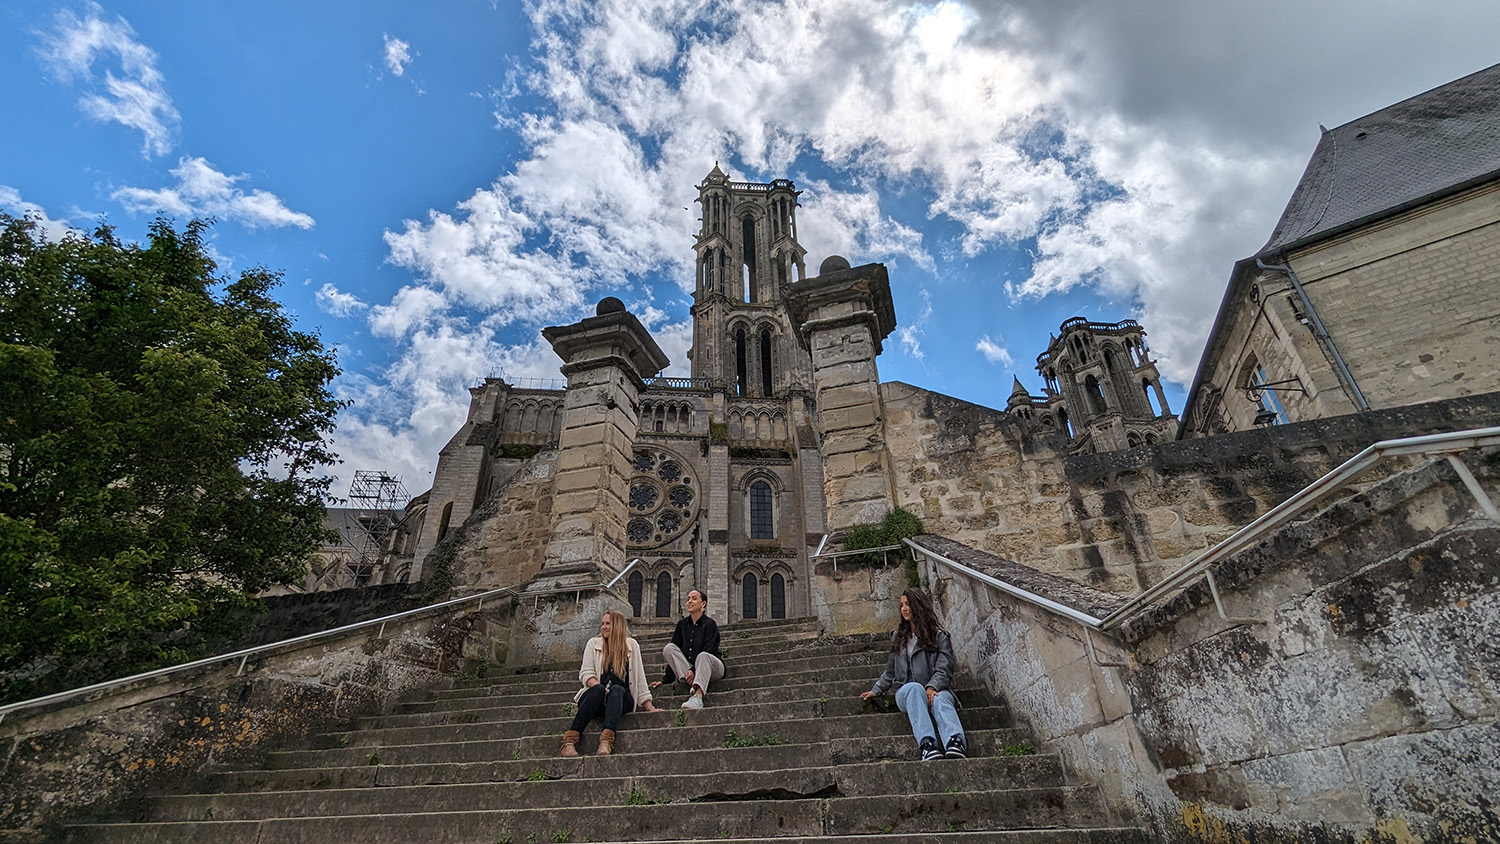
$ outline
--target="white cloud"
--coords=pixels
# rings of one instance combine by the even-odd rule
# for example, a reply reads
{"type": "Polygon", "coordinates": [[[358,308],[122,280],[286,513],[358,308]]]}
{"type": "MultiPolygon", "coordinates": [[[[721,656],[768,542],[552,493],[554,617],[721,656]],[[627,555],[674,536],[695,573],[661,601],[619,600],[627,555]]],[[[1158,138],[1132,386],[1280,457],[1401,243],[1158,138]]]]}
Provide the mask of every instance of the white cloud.
{"type": "Polygon", "coordinates": [[[279,197],[260,189],[245,192],[235,184],[246,179],[247,175],[230,176],[215,169],[212,164],[200,157],[183,157],[169,173],[177,179],[174,186],[155,190],[135,187],[116,189],[110,196],[133,213],[162,213],[181,216],[212,216],[237,222],[248,228],[293,226],[303,229],[312,229],[316,222],[307,214],[290,210],[279,197]]]}
{"type": "MultiPolygon", "coordinates": [[[[909,285],[913,274],[935,275],[1004,251],[1032,256],[1015,283],[971,277],[959,295],[940,278],[915,280],[932,291],[917,319],[904,319],[895,339],[919,363],[936,343],[923,329],[932,307],[996,308],[1089,286],[1145,322],[1167,378],[1188,379],[1232,261],[1253,251],[1268,233],[1315,139],[1314,89],[1329,67],[1361,66],[1362,78],[1399,74],[1366,58],[1369,21],[1350,26],[1339,4],[1285,0],[1233,5],[1168,2],[1143,7],[1103,0],[1074,4],[891,0],[536,0],[526,5],[534,34],[532,65],[494,99],[498,123],[521,138],[521,154],[497,178],[453,209],[436,209],[385,234],[392,264],[411,270],[418,279],[369,313],[372,330],[401,344],[391,378],[412,396],[444,395],[461,418],[463,394],[454,384],[416,386],[424,339],[448,327],[496,362],[522,354],[483,332],[579,318],[598,295],[648,287],[659,279],[689,291],[695,218],[689,189],[717,158],[734,179],[794,178],[804,190],[797,223],[812,269],[830,253],[891,263],[909,285]],[[1264,39],[1270,21],[1286,38],[1264,39]]],[[[1392,14],[1390,26],[1436,42],[1445,32],[1482,52],[1485,26],[1451,27],[1422,21],[1495,17],[1473,0],[1456,10],[1413,9],[1392,14]]],[[[661,342],[687,344],[690,331],[660,310],[649,316],[661,342]]],[[[1015,365],[1003,338],[985,335],[974,348],[996,364],[1015,365]]],[[[1326,119],[1330,126],[1395,100],[1382,97],[1326,119]]],[[[393,397],[388,419],[409,420],[408,407],[393,397]]]]}
{"type": "Polygon", "coordinates": [[[404,338],[409,332],[429,324],[435,318],[442,315],[448,306],[439,291],[423,286],[409,286],[401,289],[388,305],[375,306],[371,311],[369,322],[373,333],[378,336],[396,339],[404,338]]]}
{"type": "Polygon", "coordinates": [[[920,294],[922,306],[919,312],[905,324],[898,328],[897,335],[901,347],[905,353],[925,366],[925,354],[921,347],[921,339],[933,314],[931,294],[927,289],[921,289],[920,294]]]}
{"type": "Polygon", "coordinates": [[[315,296],[318,307],[331,315],[338,317],[347,317],[358,311],[366,310],[369,306],[353,294],[341,291],[333,283],[324,283],[315,296]]]}
{"type": "Polygon", "coordinates": [[[11,186],[0,184],[0,209],[13,216],[29,218],[35,221],[45,239],[52,242],[60,242],[70,233],[79,231],[66,219],[52,219],[42,206],[23,199],[19,191],[11,186]]]}
{"type": "Polygon", "coordinates": [[[391,74],[397,77],[402,77],[405,73],[407,68],[414,59],[409,43],[401,39],[383,35],[384,43],[383,61],[386,68],[391,74]]]}
{"type": "Polygon", "coordinates": [[[97,3],[88,3],[83,19],[67,10],[58,13],[54,29],[42,36],[44,44],[39,53],[61,81],[80,81],[86,88],[78,103],[85,113],[97,120],[117,123],[141,132],[144,137],[143,154],[148,157],[164,154],[172,149],[180,117],[166,90],[164,77],[156,66],[156,53],[136,40],[134,30],[122,16],[109,21],[103,19],[103,10],[97,3]],[[94,66],[112,56],[118,64],[105,68],[100,82],[94,66]]]}
{"type": "Polygon", "coordinates": [[[999,363],[1006,367],[1012,367],[1014,362],[1011,354],[1006,348],[993,340],[986,334],[981,336],[975,347],[990,363],[999,363]]]}

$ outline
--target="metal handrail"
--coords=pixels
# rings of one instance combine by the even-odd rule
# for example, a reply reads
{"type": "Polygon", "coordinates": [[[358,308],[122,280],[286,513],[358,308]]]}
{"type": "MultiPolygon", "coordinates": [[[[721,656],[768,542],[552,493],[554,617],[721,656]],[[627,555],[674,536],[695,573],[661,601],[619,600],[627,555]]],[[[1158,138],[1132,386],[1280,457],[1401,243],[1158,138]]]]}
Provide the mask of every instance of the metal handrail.
{"type": "Polygon", "coordinates": [[[427,614],[439,614],[470,602],[477,603],[476,611],[481,610],[485,600],[500,597],[524,598],[611,588],[641,560],[635,557],[609,583],[561,587],[522,592],[513,587],[504,587],[410,610],[279,641],[179,664],[18,702],[0,707],[0,719],[13,712],[59,702],[91,693],[219,663],[240,660],[239,673],[243,673],[248,658],[261,653],[307,644],[324,639],[333,638],[379,624],[378,638],[383,635],[384,628],[388,623],[427,614]]]}
{"type": "MultiPolygon", "coordinates": [[[[1151,587],[1138,594],[1105,617],[1098,618],[1050,600],[948,558],[908,538],[902,541],[914,550],[976,580],[1072,620],[1089,629],[1105,631],[1116,628],[1151,605],[1189,585],[1200,575],[1212,576],[1209,567],[1257,542],[1265,534],[1288,522],[1331,493],[1344,486],[1387,457],[1412,454],[1445,455],[1486,518],[1500,524],[1500,511],[1463,461],[1456,457],[1455,452],[1500,444],[1500,427],[1486,428],[1381,441],[1371,445],[1151,587]]],[[[1236,619],[1226,615],[1215,584],[1209,584],[1220,616],[1229,621],[1244,622],[1258,619],[1236,619]]]]}
{"type": "Polygon", "coordinates": [[[818,552],[809,556],[809,560],[822,559],[831,559],[833,564],[833,571],[837,571],[837,562],[839,557],[862,555],[875,552],[882,552],[883,565],[887,565],[889,561],[889,550],[900,550],[904,547],[899,544],[866,548],[841,550],[825,553],[821,550],[827,542],[828,537],[826,534],[819,545],[818,552]]]}

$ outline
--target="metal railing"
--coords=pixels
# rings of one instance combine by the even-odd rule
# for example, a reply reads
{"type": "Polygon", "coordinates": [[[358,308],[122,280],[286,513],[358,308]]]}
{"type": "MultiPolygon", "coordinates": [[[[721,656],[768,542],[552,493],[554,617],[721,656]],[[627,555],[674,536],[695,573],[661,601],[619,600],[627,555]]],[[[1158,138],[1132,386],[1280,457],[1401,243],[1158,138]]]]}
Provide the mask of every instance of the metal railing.
{"type": "Polygon", "coordinates": [[[821,552],[829,537],[825,535],[816,552],[809,556],[809,560],[822,559],[831,559],[833,563],[833,569],[837,572],[837,561],[839,557],[857,556],[871,554],[878,552],[882,552],[882,565],[887,565],[889,561],[889,552],[893,550],[901,550],[905,547],[900,544],[857,549],[843,550],[831,552],[821,552]]]}
{"type": "Polygon", "coordinates": [[[236,676],[243,675],[248,661],[253,657],[277,650],[294,649],[323,640],[340,638],[356,631],[378,626],[377,639],[383,636],[387,624],[429,615],[440,615],[452,612],[469,603],[475,603],[475,612],[482,611],[484,601],[499,598],[540,598],[549,595],[610,589],[642,560],[634,558],[608,583],[561,587],[522,592],[513,587],[505,587],[322,631],[162,668],[11,704],[0,706],[0,721],[13,712],[39,707],[144,681],[167,677],[176,673],[238,660],[239,664],[236,676]]]}
{"type": "MultiPolygon", "coordinates": [[[[1201,575],[1207,580],[1219,617],[1233,623],[1262,623],[1266,619],[1236,618],[1226,614],[1210,567],[1259,541],[1263,536],[1290,521],[1387,458],[1402,455],[1442,455],[1449,462],[1485,517],[1500,524],[1500,511],[1457,452],[1500,444],[1500,426],[1466,431],[1387,440],[1375,443],[1183,566],[1158,583],[1136,595],[1109,614],[1101,618],[1051,600],[950,559],[909,538],[902,541],[914,551],[975,580],[1074,621],[1090,630],[1110,631],[1152,605],[1188,587],[1201,575]]],[[[1092,655],[1093,644],[1090,636],[1089,647],[1092,655]]]]}

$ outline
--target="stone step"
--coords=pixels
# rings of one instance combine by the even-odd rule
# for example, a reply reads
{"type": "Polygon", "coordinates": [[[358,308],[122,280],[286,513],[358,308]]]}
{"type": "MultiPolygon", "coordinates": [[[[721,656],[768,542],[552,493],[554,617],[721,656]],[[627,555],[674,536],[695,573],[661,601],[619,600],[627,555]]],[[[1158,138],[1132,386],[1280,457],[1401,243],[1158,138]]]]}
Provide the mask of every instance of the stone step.
{"type": "MultiPolygon", "coordinates": [[[[866,678],[867,687],[879,677],[886,663],[884,655],[854,655],[840,658],[845,663],[805,668],[796,663],[763,672],[750,671],[735,665],[728,666],[725,676],[711,684],[710,693],[768,686],[793,686],[807,683],[866,678]]],[[[539,694],[555,695],[566,694],[570,696],[581,687],[576,670],[571,677],[533,680],[440,690],[433,693],[431,700],[448,700],[494,696],[517,698],[539,694]]],[[[648,683],[661,679],[662,671],[647,671],[648,683]]],[[[687,688],[684,684],[681,688],[685,694],[687,688]]]]}
{"type": "MultiPolygon", "coordinates": [[[[784,651],[742,660],[731,660],[726,663],[729,676],[751,676],[775,674],[788,664],[807,669],[817,669],[855,665],[876,665],[878,671],[885,663],[888,652],[883,642],[877,647],[845,645],[836,650],[810,648],[798,651],[784,651]]],[[[578,682],[579,666],[576,661],[557,670],[461,680],[442,693],[450,695],[460,690],[480,688],[502,688],[515,690],[527,684],[548,683],[552,682],[574,684],[578,682]]],[[[647,677],[652,681],[660,679],[665,663],[658,650],[644,653],[647,677]]]]}
{"type": "MultiPolygon", "coordinates": [[[[891,833],[878,837],[881,844],[1147,844],[1151,841],[1140,829],[1119,827],[1097,827],[1089,829],[994,830],[976,832],[891,833]]],[[[814,837],[742,838],[722,839],[716,844],[870,844],[870,836],[820,836],[814,837]]],[[[628,844],[679,844],[663,840],[645,842],[637,841],[628,844]]],[[[626,844],[626,842],[599,842],[599,844],[626,844]]]]}
{"type": "MultiPolygon", "coordinates": [[[[916,758],[915,745],[909,736],[880,736],[840,739],[824,743],[740,747],[728,752],[721,746],[701,750],[650,752],[639,747],[628,753],[623,742],[629,737],[622,732],[617,754],[602,757],[592,755],[598,737],[587,735],[581,746],[582,759],[563,759],[556,755],[558,741],[545,756],[516,759],[513,753],[489,758],[450,760],[435,752],[419,762],[369,764],[365,759],[348,766],[306,766],[250,770],[225,770],[203,773],[195,790],[216,792],[310,788],[333,788],[485,782],[515,782],[538,778],[650,776],[669,772],[682,775],[717,776],[727,771],[757,771],[881,761],[908,761],[916,758]]],[[[1023,730],[1003,729],[968,731],[970,758],[994,758],[1007,749],[1028,744],[1029,734],[1023,730]]]]}
{"type": "Polygon", "coordinates": [[[70,841],[126,844],[206,841],[263,844],[357,841],[367,844],[493,844],[497,841],[588,841],[606,837],[624,840],[680,838],[685,832],[698,841],[730,837],[773,838],[871,834],[1100,827],[1108,820],[1096,790],[1065,786],[1033,789],[988,790],[951,794],[921,794],[788,800],[754,800],[676,804],[667,811],[653,805],[622,805],[601,812],[598,807],[499,809],[425,813],[409,801],[400,813],[310,817],[289,817],[253,820],[80,825],[69,830],[70,841]]]}
{"type": "Polygon", "coordinates": [[[557,780],[355,787],[346,788],[164,795],[154,798],[149,818],[159,821],[266,819],[281,816],[314,816],[374,814],[399,804],[425,812],[460,811],[476,807],[606,807],[643,804],[949,793],[1063,786],[1061,766],[1052,756],[998,757],[933,762],[887,762],[720,773],[709,778],[698,774],[653,774],[629,777],[594,777],[580,764],[574,776],[557,780]]]}
{"type": "MultiPolygon", "coordinates": [[[[659,726],[623,723],[617,738],[617,748],[622,752],[658,754],[689,750],[733,749],[758,740],[780,744],[799,744],[863,737],[894,744],[898,738],[903,747],[912,746],[907,719],[896,713],[772,722],[736,728],[720,725],[675,727],[658,720],[659,726]]],[[[423,741],[417,743],[275,751],[266,755],[267,768],[306,767],[345,767],[362,765],[440,762],[544,759],[557,755],[565,722],[561,722],[555,733],[509,738],[423,741]]],[[[590,728],[580,745],[584,752],[591,752],[599,731],[590,728]]],[[[972,736],[1006,728],[990,727],[965,731],[972,736]]],[[[1002,747],[986,751],[976,746],[975,756],[995,755],[1002,747]]],[[[975,721],[1003,719],[1002,712],[989,719],[977,715],[975,721]]]]}
{"type": "MultiPolygon", "coordinates": [[[[855,697],[871,687],[881,673],[873,668],[870,672],[835,681],[797,684],[781,683],[736,689],[710,689],[709,705],[727,705],[764,702],[811,697],[826,698],[855,697]]],[[[572,686],[562,692],[447,698],[404,704],[401,711],[409,713],[460,710],[492,707],[503,704],[513,706],[550,705],[560,706],[571,702],[578,686],[572,686]]],[[[688,696],[680,691],[675,694],[671,688],[664,686],[653,691],[653,698],[658,706],[676,707],[688,696]]],[[[986,695],[981,690],[958,688],[960,700],[966,703],[977,695],[986,695]]]]}
{"type": "MultiPolygon", "coordinates": [[[[375,747],[391,745],[515,738],[540,735],[556,736],[567,727],[571,715],[562,716],[555,710],[545,717],[528,719],[506,717],[474,723],[394,726],[324,734],[319,740],[321,747],[375,747]]],[[[771,729],[780,722],[805,722],[810,718],[865,718],[871,715],[858,698],[848,697],[833,701],[811,701],[796,714],[785,712],[786,703],[764,704],[657,713],[634,713],[622,724],[623,730],[635,732],[666,727],[675,728],[731,727],[754,730],[771,729]],[[836,714],[828,715],[827,706],[836,704],[836,714]]],[[[961,715],[967,727],[976,728],[1006,726],[1005,708],[989,706],[964,709],[961,715]]],[[[910,722],[898,712],[875,716],[903,728],[910,722]]]]}
{"type": "MultiPolygon", "coordinates": [[[[688,724],[720,724],[753,723],[791,718],[832,717],[869,713],[873,707],[853,695],[830,698],[789,699],[773,702],[738,704],[726,703],[713,694],[709,705],[700,710],[680,710],[680,703],[687,698],[682,694],[664,695],[659,688],[654,696],[658,704],[688,724]]],[[[361,719],[350,732],[393,728],[503,722],[521,722],[539,718],[549,721],[570,719],[574,710],[570,708],[570,695],[546,703],[523,706],[504,704],[467,709],[399,714],[361,719]]],[[[970,705],[980,709],[988,703],[986,695],[977,691],[970,697],[961,689],[960,700],[981,701],[970,705]]],[[[340,736],[342,731],[324,735],[340,736]]]]}

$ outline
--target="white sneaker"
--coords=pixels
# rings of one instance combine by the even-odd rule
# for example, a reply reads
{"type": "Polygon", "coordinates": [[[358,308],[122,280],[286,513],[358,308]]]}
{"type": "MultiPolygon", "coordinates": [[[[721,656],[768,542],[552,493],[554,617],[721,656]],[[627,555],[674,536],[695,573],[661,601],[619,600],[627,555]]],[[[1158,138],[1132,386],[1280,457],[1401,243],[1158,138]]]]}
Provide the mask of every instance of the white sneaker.
{"type": "Polygon", "coordinates": [[[701,710],[704,706],[704,702],[702,696],[697,694],[693,694],[681,704],[681,709],[688,710],[701,710]]]}

